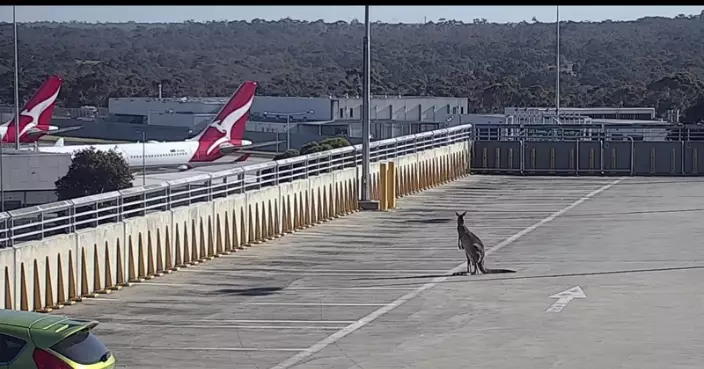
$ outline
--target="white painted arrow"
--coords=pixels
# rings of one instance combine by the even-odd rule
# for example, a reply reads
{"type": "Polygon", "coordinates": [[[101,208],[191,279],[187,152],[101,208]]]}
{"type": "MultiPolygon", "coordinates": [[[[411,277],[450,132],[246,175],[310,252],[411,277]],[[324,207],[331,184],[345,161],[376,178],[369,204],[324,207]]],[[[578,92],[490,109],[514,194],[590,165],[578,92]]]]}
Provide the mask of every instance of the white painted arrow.
{"type": "Polygon", "coordinates": [[[558,300],[550,306],[546,311],[552,313],[558,313],[562,311],[567,304],[571,301],[576,298],[583,299],[587,298],[584,292],[579,285],[574,287],[553,295],[549,297],[558,300]]]}

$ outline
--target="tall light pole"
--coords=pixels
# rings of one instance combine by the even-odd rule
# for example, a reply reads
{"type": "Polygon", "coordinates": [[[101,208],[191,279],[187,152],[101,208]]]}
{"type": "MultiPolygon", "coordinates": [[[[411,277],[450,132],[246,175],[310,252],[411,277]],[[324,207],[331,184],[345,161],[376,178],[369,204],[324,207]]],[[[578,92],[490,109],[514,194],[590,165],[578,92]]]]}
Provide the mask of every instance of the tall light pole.
{"type": "Polygon", "coordinates": [[[1,139],[0,140],[0,212],[4,212],[5,211],[4,204],[4,178],[3,163],[4,159],[3,150],[3,143],[1,139]]]}
{"type": "MultiPolygon", "coordinates": [[[[287,140],[286,138],[287,144],[287,151],[290,150],[290,122],[291,114],[287,114],[286,117],[286,122],[287,140]]],[[[277,139],[278,141],[278,138],[277,139]]],[[[278,144],[277,145],[278,147],[278,144]]]]}
{"type": "Polygon", "coordinates": [[[370,200],[370,120],[371,90],[370,85],[371,79],[370,66],[371,68],[370,45],[370,36],[371,31],[369,15],[369,5],[365,5],[365,35],[363,41],[363,71],[364,75],[363,82],[362,122],[362,141],[363,154],[361,186],[361,205],[364,209],[370,200]]]}
{"type": "MultiPolygon", "coordinates": [[[[306,110],[308,111],[295,112],[291,113],[271,112],[263,112],[263,116],[266,117],[271,114],[271,115],[275,115],[279,116],[284,115],[286,116],[286,120],[287,142],[287,150],[290,150],[290,120],[292,116],[300,115],[313,114],[315,110],[306,110]]],[[[277,132],[277,142],[278,140],[278,130],[277,132]]],[[[277,152],[278,150],[278,143],[277,145],[277,152]]]]}
{"type": "Polygon", "coordinates": [[[13,5],[13,17],[14,39],[14,52],[15,74],[15,116],[15,149],[18,150],[20,149],[20,145],[19,134],[20,130],[19,127],[20,123],[19,106],[19,94],[18,87],[19,85],[18,80],[19,76],[18,55],[18,38],[17,34],[16,11],[16,6],[13,5]]]}
{"type": "Polygon", "coordinates": [[[556,61],[556,98],[555,102],[556,108],[556,120],[559,125],[560,95],[560,29],[559,4],[556,8],[556,61]]]}
{"type": "Polygon", "coordinates": [[[143,155],[142,164],[142,178],[143,182],[142,186],[146,186],[146,131],[142,131],[142,157],[143,155]]]}

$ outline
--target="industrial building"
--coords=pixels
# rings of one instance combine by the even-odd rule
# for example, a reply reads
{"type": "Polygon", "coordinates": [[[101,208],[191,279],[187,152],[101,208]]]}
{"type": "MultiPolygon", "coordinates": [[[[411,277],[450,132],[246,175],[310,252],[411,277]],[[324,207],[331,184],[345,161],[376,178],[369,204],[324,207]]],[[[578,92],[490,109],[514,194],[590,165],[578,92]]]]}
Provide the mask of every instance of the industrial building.
{"type": "MultiPolygon", "coordinates": [[[[656,119],[656,112],[654,108],[643,107],[625,108],[580,108],[564,107],[559,109],[559,120],[555,108],[531,107],[506,107],[503,114],[488,115],[484,114],[470,114],[459,118],[463,119],[463,124],[467,123],[474,124],[477,129],[476,139],[483,140],[494,140],[500,137],[507,138],[517,136],[522,129],[515,126],[520,125],[533,126],[563,124],[576,124],[588,126],[610,126],[609,132],[612,139],[620,137],[636,140],[664,140],[668,129],[663,127],[662,123],[668,123],[661,119],[656,119]],[[512,125],[511,129],[501,128],[502,125],[512,125]]],[[[589,128],[583,128],[579,134],[583,136],[589,136],[589,128]]],[[[541,128],[530,128],[534,135],[541,128]]],[[[672,118],[678,114],[668,114],[672,118]]]]}
{"type": "MultiPolygon", "coordinates": [[[[254,121],[285,121],[289,114],[291,122],[320,121],[331,121],[343,119],[361,119],[362,98],[315,98],[256,96],[252,105],[251,112],[254,121]]],[[[230,97],[200,98],[187,98],[109,98],[108,113],[117,116],[145,116],[148,124],[162,125],[180,125],[195,126],[204,116],[215,114],[230,97]]],[[[371,119],[429,121],[443,119],[452,114],[465,114],[467,110],[467,98],[387,96],[373,96],[371,103],[371,119]]]]}
{"type": "Polygon", "coordinates": [[[70,154],[61,154],[45,153],[23,150],[17,151],[8,147],[3,147],[2,169],[0,175],[2,194],[5,210],[7,211],[24,207],[38,205],[57,201],[55,190],[55,182],[67,173],[72,160],[70,154]]]}
{"type": "MultiPolygon", "coordinates": [[[[595,108],[582,108],[564,107],[559,109],[560,118],[577,116],[595,119],[626,120],[656,120],[656,115],[655,108],[640,107],[610,108],[601,107],[595,108]]],[[[504,115],[528,120],[533,117],[538,117],[555,116],[556,112],[556,108],[526,107],[506,107],[504,110],[504,115]]]]}
{"type": "MultiPolygon", "coordinates": [[[[294,134],[341,135],[352,137],[361,137],[362,98],[315,98],[256,96],[252,106],[247,131],[254,132],[275,132],[284,133],[288,131],[294,134]]],[[[437,125],[422,126],[420,122],[444,122],[449,116],[467,113],[467,98],[427,97],[373,96],[371,103],[371,120],[376,122],[377,128],[372,128],[372,135],[376,140],[434,128],[437,125]]],[[[110,98],[108,112],[117,119],[125,121],[145,123],[149,125],[186,127],[192,130],[198,130],[211,119],[228,99],[228,97],[210,98],[110,98]]]]}

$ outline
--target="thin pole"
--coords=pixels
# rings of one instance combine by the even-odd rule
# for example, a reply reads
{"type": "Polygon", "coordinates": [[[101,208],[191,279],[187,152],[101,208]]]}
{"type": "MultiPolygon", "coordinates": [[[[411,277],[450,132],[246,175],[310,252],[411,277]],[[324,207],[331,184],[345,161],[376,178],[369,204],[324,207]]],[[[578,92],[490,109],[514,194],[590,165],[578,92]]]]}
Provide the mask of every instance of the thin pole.
{"type": "Polygon", "coordinates": [[[143,158],[142,163],[143,167],[142,174],[143,186],[147,185],[146,184],[146,135],[146,131],[142,131],[142,148],[143,158]]]}
{"type": "Polygon", "coordinates": [[[16,11],[16,6],[13,5],[13,17],[14,39],[14,52],[15,74],[15,128],[15,147],[18,151],[20,148],[20,144],[19,135],[20,131],[19,127],[20,123],[19,104],[19,94],[18,87],[19,85],[18,80],[19,76],[18,55],[18,38],[17,34],[16,11]]]}
{"type": "MultiPolygon", "coordinates": [[[[3,164],[4,160],[3,149],[3,144],[1,139],[0,142],[0,211],[3,212],[5,211],[4,204],[4,177],[3,164]]],[[[7,131],[6,134],[7,136],[7,131]]]]}
{"type": "Polygon", "coordinates": [[[369,6],[365,5],[365,36],[363,40],[363,58],[364,62],[363,69],[364,69],[363,88],[362,117],[363,153],[362,174],[361,201],[369,201],[370,185],[369,179],[370,175],[370,112],[371,98],[370,94],[371,90],[370,85],[371,80],[370,75],[370,31],[369,6]]]}
{"type": "Polygon", "coordinates": [[[559,122],[560,98],[560,29],[559,22],[560,24],[559,9],[559,4],[556,8],[556,61],[556,98],[555,102],[556,106],[556,117],[558,124],[559,122]]]}
{"type": "Polygon", "coordinates": [[[290,150],[290,122],[291,114],[287,114],[286,126],[287,132],[287,150],[290,150]]]}

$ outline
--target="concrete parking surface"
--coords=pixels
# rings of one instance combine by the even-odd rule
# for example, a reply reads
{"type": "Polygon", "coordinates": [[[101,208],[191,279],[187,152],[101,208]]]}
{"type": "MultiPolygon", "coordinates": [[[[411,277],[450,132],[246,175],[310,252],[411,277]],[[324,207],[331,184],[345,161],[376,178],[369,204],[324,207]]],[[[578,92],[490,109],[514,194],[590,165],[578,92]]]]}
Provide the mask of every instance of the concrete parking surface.
{"type": "Polygon", "coordinates": [[[566,178],[473,176],[400,200],[398,209],[387,213],[357,213],[98,298],[63,309],[58,313],[100,320],[97,333],[115,353],[121,368],[391,368],[424,368],[433,369],[467,367],[496,368],[700,368],[704,358],[702,282],[704,278],[704,248],[700,246],[704,231],[700,220],[704,205],[704,180],[684,178],[566,178]],[[452,276],[452,272],[464,270],[464,255],[456,247],[455,211],[467,211],[467,223],[491,250],[486,267],[515,269],[515,274],[452,276]]]}

